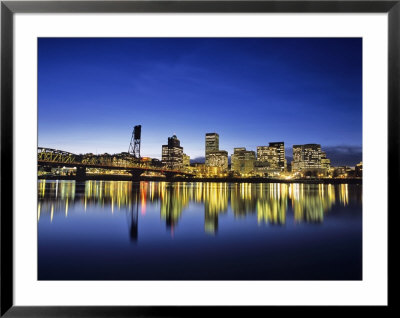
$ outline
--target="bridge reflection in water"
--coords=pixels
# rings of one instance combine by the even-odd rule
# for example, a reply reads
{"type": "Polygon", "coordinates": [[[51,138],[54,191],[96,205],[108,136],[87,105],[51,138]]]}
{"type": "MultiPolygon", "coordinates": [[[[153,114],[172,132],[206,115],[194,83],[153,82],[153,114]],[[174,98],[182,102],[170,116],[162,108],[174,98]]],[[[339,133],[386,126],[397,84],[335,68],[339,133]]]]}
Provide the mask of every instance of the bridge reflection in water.
{"type": "Polygon", "coordinates": [[[136,242],[138,235],[138,213],[146,215],[146,205],[155,205],[159,206],[161,218],[173,234],[174,228],[191,203],[204,205],[204,230],[209,233],[215,233],[218,229],[219,217],[231,210],[235,218],[243,218],[249,215],[256,215],[258,224],[284,225],[287,221],[287,213],[293,213],[293,219],[295,223],[321,223],[326,215],[335,203],[345,206],[354,200],[361,204],[361,187],[356,191],[352,191],[349,199],[349,190],[346,184],[337,185],[309,184],[266,184],[244,183],[230,184],[226,183],[146,182],[139,183],[119,181],[87,181],[83,183],[72,181],[50,181],[40,180],[38,184],[38,221],[44,217],[49,218],[51,222],[55,214],[63,214],[68,217],[69,209],[78,204],[84,207],[85,212],[90,207],[100,207],[112,214],[123,210],[126,214],[131,239],[136,242]]]}

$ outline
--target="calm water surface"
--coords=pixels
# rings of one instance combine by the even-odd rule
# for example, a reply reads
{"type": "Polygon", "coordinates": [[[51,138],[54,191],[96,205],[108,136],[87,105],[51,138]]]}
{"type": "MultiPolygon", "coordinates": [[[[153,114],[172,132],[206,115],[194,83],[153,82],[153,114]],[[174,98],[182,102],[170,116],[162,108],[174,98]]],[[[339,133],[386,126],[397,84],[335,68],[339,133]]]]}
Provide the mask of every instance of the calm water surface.
{"type": "Polygon", "coordinates": [[[143,182],[137,183],[118,181],[50,181],[40,180],[38,184],[38,280],[164,280],[196,279],[240,280],[362,280],[362,185],[259,184],[143,182]]]}

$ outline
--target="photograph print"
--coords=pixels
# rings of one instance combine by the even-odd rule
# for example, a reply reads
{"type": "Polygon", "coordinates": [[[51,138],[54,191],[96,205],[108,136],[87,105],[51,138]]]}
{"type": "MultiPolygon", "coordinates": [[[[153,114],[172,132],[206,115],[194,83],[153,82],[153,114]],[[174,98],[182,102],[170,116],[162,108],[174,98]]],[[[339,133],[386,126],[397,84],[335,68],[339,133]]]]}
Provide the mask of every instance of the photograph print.
{"type": "Polygon", "coordinates": [[[38,280],[362,280],[362,38],[38,38],[38,114],[37,179],[38,280]]]}

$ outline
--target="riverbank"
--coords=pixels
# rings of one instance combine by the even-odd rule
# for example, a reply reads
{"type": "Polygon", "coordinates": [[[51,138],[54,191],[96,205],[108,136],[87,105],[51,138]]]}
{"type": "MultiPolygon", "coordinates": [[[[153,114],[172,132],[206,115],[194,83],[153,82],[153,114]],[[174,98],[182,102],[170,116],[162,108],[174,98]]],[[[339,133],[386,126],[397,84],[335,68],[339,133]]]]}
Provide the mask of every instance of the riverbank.
{"type": "MultiPolygon", "coordinates": [[[[362,184],[362,179],[356,179],[352,178],[344,179],[332,179],[328,178],[324,179],[292,179],[288,180],[284,179],[256,178],[257,177],[251,178],[193,178],[175,177],[171,179],[167,179],[162,177],[140,177],[140,181],[157,181],[180,182],[206,182],[229,183],[292,183],[315,184],[362,184]]],[[[79,181],[91,180],[114,181],[132,181],[132,176],[128,175],[86,175],[85,179],[80,179],[79,181]]],[[[76,180],[76,176],[38,176],[38,179],[53,180],[76,180]]]]}

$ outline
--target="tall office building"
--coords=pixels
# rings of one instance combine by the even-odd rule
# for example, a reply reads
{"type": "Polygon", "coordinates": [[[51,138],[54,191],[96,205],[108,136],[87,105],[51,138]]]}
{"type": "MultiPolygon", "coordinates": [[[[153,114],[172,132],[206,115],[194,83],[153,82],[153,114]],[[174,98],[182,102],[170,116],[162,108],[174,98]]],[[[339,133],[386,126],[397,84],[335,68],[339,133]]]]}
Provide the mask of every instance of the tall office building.
{"type": "Polygon", "coordinates": [[[206,133],[205,140],[205,166],[210,167],[217,168],[215,172],[218,173],[226,172],[228,168],[228,152],[223,150],[219,150],[219,135],[216,133],[206,133]]]}
{"type": "Polygon", "coordinates": [[[257,161],[262,162],[270,162],[275,156],[275,149],[271,149],[270,147],[266,146],[258,146],[257,149],[257,161]]]}
{"type": "Polygon", "coordinates": [[[313,170],[318,169],[322,169],[326,170],[330,168],[330,160],[326,156],[325,152],[321,151],[321,146],[318,144],[306,144],[304,145],[293,145],[293,152],[292,171],[296,172],[301,171],[313,170]]]}
{"type": "Polygon", "coordinates": [[[174,136],[168,138],[168,144],[162,146],[162,162],[165,167],[169,169],[176,170],[180,170],[183,166],[183,147],[180,146],[180,142],[176,135],[172,135],[174,136]]]}
{"type": "Polygon", "coordinates": [[[292,171],[294,172],[299,171],[303,168],[304,164],[303,147],[302,145],[293,145],[293,152],[292,167],[292,171]]]}
{"type": "Polygon", "coordinates": [[[269,145],[269,147],[275,149],[277,164],[281,171],[285,171],[286,169],[287,161],[286,163],[285,153],[284,142],[270,142],[269,145]]]}
{"type": "Polygon", "coordinates": [[[257,163],[259,167],[265,167],[270,170],[276,170],[285,171],[287,165],[285,155],[284,142],[274,142],[269,144],[269,146],[257,146],[257,163]]]}
{"type": "Polygon", "coordinates": [[[258,146],[257,149],[257,161],[260,165],[262,163],[265,165],[262,165],[271,169],[277,169],[278,167],[278,157],[277,150],[275,147],[263,146],[258,146]]]}
{"type": "Polygon", "coordinates": [[[207,155],[211,152],[215,151],[219,151],[219,135],[216,133],[206,133],[205,140],[205,156],[207,160],[207,155]]]}
{"type": "Polygon", "coordinates": [[[245,147],[242,147],[238,148],[234,148],[234,154],[232,154],[231,159],[231,168],[233,171],[242,175],[250,174],[254,172],[255,163],[256,159],[256,155],[254,151],[247,151],[245,147]]]}

